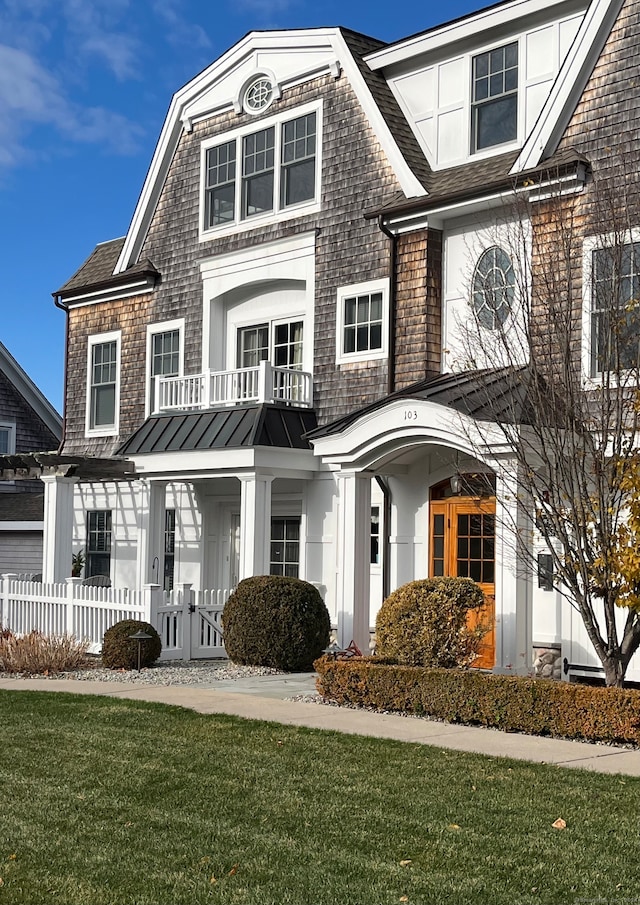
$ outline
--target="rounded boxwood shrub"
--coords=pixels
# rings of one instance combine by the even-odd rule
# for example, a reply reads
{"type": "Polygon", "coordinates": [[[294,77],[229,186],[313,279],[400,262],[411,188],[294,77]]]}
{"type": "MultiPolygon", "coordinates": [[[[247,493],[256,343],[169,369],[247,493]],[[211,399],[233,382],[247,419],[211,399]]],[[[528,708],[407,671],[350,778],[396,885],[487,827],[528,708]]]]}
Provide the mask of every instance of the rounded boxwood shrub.
{"type": "Polygon", "coordinates": [[[467,622],[468,612],[484,606],[484,596],[480,587],[471,579],[437,577],[407,583],[392,593],[383,603],[376,620],[376,655],[404,665],[452,668],[469,666],[478,654],[480,643],[489,628],[481,625],[469,629],[467,622]]]}
{"type": "Polygon", "coordinates": [[[102,650],[102,662],[105,667],[113,669],[136,669],[138,665],[138,642],[130,640],[130,636],[142,630],[153,637],[140,643],[140,667],[148,667],[157,661],[162,649],[162,643],[157,631],[152,625],[146,622],[137,620],[122,620],[109,628],[104,634],[102,650]]]}
{"type": "Polygon", "coordinates": [[[308,670],[329,644],[330,620],[327,609],[317,589],[312,585],[300,579],[281,576],[257,576],[242,580],[225,605],[222,618],[225,646],[228,656],[234,663],[270,667],[288,671],[308,670]]]}

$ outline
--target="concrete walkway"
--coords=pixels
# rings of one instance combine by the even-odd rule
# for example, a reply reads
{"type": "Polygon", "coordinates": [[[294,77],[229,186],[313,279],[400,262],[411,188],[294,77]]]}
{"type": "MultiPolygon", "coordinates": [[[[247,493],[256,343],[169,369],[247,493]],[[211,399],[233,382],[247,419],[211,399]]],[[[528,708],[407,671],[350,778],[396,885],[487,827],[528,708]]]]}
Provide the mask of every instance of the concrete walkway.
{"type": "Polygon", "coordinates": [[[600,772],[640,776],[640,751],[608,746],[506,733],[485,728],[448,724],[429,720],[286,700],[294,695],[315,693],[315,677],[308,674],[290,674],[215,681],[206,686],[180,685],[154,685],[80,680],[20,679],[0,679],[0,690],[33,690],[107,696],[181,706],[204,714],[223,713],[247,718],[367,736],[386,738],[456,750],[584,769],[600,772]]]}

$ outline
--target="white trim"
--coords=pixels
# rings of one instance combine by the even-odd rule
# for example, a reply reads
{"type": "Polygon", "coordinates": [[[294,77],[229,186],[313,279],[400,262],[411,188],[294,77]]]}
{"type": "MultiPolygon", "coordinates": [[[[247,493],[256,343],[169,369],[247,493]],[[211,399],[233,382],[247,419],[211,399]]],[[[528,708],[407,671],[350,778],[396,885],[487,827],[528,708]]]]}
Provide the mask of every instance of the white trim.
{"type": "Polygon", "coordinates": [[[493,32],[497,29],[514,24],[520,19],[542,13],[547,14],[555,6],[575,6],[568,0],[513,0],[513,2],[492,7],[450,22],[421,34],[415,35],[374,52],[366,56],[365,60],[372,70],[376,71],[411,60],[419,55],[432,54],[461,41],[471,41],[475,43],[483,32],[493,32]]]}
{"type": "Polygon", "coordinates": [[[16,450],[16,422],[4,419],[0,421],[0,431],[6,430],[8,433],[8,442],[7,444],[8,448],[5,454],[10,455],[14,454],[16,450]]]}
{"type": "Polygon", "coordinates": [[[179,365],[178,376],[184,376],[184,350],[185,318],[180,318],[162,322],[155,322],[147,325],[146,346],[145,377],[145,419],[151,412],[150,400],[152,345],[153,338],[156,334],[178,330],[179,332],[179,365]]]}
{"type": "Polygon", "coordinates": [[[336,365],[346,365],[350,363],[384,359],[388,357],[389,293],[389,279],[385,278],[337,288],[336,297],[336,365]],[[344,351],[344,314],[345,300],[355,295],[370,295],[378,292],[382,292],[382,311],[381,348],[359,352],[348,353],[344,351]]]}
{"type": "Polygon", "coordinates": [[[114,301],[140,295],[149,292],[153,289],[153,283],[149,278],[139,281],[128,283],[115,287],[110,287],[76,295],[65,297],[63,303],[65,307],[73,304],[76,307],[81,307],[107,301],[114,301]]]}
{"type": "MultiPolygon", "coordinates": [[[[628,244],[635,244],[640,243],[640,227],[634,227],[623,236],[613,233],[602,235],[585,237],[583,241],[582,258],[582,323],[581,362],[584,387],[596,388],[602,385],[602,372],[592,375],[591,370],[592,348],[592,288],[593,266],[593,252],[600,249],[621,247],[628,244]]],[[[628,375],[629,380],[623,379],[623,385],[629,387],[636,387],[637,372],[633,369],[616,374],[610,374],[609,381],[612,386],[621,377],[628,375]]]]}
{"type": "Polygon", "coordinates": [[[572,45],[562,65],[545,104],[533,129],[527,139],[518,158],[511,169],[511,175],[536,166],[543,159],[554,153],[585,88],[590,76],[622,5],[623,0],[593,0],[587,11],[572,45]]]}
{"type": "Polygon", "coordinates": [[[199,226],[198,239],[202,242],[251,230],[267,224],[282,222],[297,217],[319,212],[321,208],[322,146],[323,104],[321,100],[293,108],[258,121],[252,121],[239,128],[220,134],[201,143],[199,202],[199,226]],[[315,185],[313,198],[300,203],[281,207],[280,202],[281,179],[283,166],[281,158],[282,128],[285,124],[311,113],[316,113],[315,185]],[[274,164],[273,207],[270,211],[242,219],[241,215],[242,197],[242,139],[246,136],[274,127],[274,164]],[[210,149],[235,141],[236,148],[234,220],[205,230],[206,196],[206,154],[210,149]]]}
{"type": "Polygon", "coordinates": [[[1,342],[0,345],[0,369],[23,399],[29,404],[34,411],[56,438],[60,438],[62,429],[62,421],[61,417],[1,342]]]}
{"type": "MultiPolygon", "coordinates": [[[[124,244],[114,270],[114,274],[122,273],[137,258],[153,216],[179,141],[185,129],[183,121],[187,106],[222,78],[251,53],[264,49],[276,49],[283,46],[301,51],[310,46],[333,48],[334,55],[329,65],[324,65],[335,79],[341,70],[346,74],[360,103],[375,132],[404,193],[409,197],[426,195],[426,191],[403,158],[391,130],[374,102],[366,83],[339,30],[333,27],[291,32],[252,32],[234,46],[173,96],[124,244]]],[[[309,77],[316,77],[319,71],[316,64],[309,70],[309,77]]],[[[306,80],[302,72],[296,83],[306,80]]]]}
{"type": "Polygon", "coordinates": [[[44,529],[44,520],[35,520],[33,521],[0,521],[0,532],[42,532],[44,529]]]}
{"type": "Polygon", "coordinates": [[[85,421],[85,437],[117,436],[119,432],[120,384],[121,368],[121,344],[122,330],[117,330],[100,334],[94,334],[87,337],[87,349],[86,394],[85,421]],[[116,370],[114,414],[114,424],[91,428],[91,400],[92,378],[92,350],[95,345],[116,341],[116,370]]]}

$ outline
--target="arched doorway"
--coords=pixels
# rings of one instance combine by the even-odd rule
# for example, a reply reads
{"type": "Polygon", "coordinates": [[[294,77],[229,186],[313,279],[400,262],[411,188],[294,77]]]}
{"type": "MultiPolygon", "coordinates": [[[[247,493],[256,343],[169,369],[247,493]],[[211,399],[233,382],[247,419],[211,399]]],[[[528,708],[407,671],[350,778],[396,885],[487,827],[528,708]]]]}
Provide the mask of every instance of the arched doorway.
{"type": "Polygon", "coordinates": [[[491,669],[495,664],[495,526],[496,502],[491,479],[486,475],[469,475],[454,478],[457,493],[453,494],[449,480],[432,488],[430,507],[430,553],[429,574],[433,577],[469,577],[479,584],[485,596],[485,605],[479,613],[471,614],[472,626],[480,622],[491,626],[483,640],[478,658],[473,663],[473,667],[491,669]]]}

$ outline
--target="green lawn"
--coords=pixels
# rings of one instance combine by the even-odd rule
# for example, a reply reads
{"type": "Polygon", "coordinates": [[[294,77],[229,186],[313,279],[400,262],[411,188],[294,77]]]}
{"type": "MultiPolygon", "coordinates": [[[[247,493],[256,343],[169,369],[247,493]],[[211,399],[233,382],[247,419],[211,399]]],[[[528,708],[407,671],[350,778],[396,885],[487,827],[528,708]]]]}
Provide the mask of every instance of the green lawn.
{"type": "Polygon", "coordinates": [[[0,692],[0,904],[89,905],[232,903],[341,903],[496,903],[638,902],[640,898],[640,788],[636,780],[449,752],[433,748],[194,713],[159,705],[55,693],[0,692]],[[564,831],[551,827],[559,816],[567,822],[564,831]]]}

